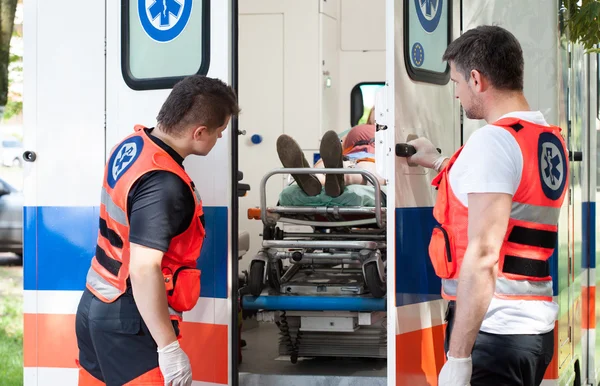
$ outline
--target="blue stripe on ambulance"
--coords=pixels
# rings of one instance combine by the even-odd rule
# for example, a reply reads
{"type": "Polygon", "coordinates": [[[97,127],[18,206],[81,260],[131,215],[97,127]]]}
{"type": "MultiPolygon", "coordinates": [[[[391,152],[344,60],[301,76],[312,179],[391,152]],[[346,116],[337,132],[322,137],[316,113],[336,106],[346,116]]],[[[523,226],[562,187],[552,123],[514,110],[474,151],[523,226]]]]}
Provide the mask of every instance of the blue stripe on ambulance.
{"type": "MultiPolygon", "coordinates": [[[[441,299],[440,291],[441,285],[440,279],[436,275],[428,255],[428,247],[433,226],[437,224],[433,216],[433,207],[415,207],[413,208],[396,208],[396,307],[440,299],[441,299]]],[[[558,296],[558,283],[556,279],[558,271],[558,247],[550,258],[550,271],[553,278],[553,295],[558,296]]]]}
{"type": "MultiPolygon", "coordinates": [[[[85,278],[95,251],[98,228],[99,207],[59,207],[24,207],[24,290],[83,290],[85,286],[85,278]]],[[[220,298],[227,298],[227,282],[228,230],[227,207],[204,207],[207,235],[197,267],[202,270],[201,283],[201,297],[220,298]]]]}

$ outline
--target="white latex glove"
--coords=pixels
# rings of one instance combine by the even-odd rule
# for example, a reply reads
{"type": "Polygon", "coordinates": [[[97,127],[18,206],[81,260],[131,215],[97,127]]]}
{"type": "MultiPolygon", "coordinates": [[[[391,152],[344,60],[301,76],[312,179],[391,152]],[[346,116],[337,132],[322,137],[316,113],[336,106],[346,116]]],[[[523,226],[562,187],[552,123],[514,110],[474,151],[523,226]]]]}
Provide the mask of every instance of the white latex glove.
{"type": "Polygon", "coordinates": [[[181,348],[177,339],[175,341],[161,349],[157,350],[159,355],[159,366],[164,378],[165,386],[192,386],[192,372],[189,358],[181,348]]]}
{"type": "Polygon", "coordinates": [[[448,359],[447,361],[441,370],[439,377],[438,386],[470,386],[470,381],[472,373],[472,359],[470,355],[468,358],[455,358],[448,355],[448,359]]]}
{"type": "Polygon", "coordinates": [[[432,143],[427,138],[421,137],[407,142],[407,143],[415,147],[416,153],[410,157],[408,157],[408,162],[427,168],[433,169],[439,172],[442,164],[447,157],[440,154],[432,143]]]}

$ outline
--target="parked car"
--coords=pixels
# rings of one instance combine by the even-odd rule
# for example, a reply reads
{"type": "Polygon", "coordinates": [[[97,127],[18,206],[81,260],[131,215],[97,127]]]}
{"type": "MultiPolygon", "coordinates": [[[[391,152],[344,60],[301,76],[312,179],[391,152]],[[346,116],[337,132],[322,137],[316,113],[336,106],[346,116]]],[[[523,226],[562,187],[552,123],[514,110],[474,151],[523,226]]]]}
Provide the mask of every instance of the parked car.
{"type": "Polygon", "coordinates": [[[24,202],[22,192],[13,187],[4,180],[0,178],[0,252],[11,252],[17,254],[22,258],[23,250],[23,206],[24,202]]]}
{"type": "Polygon", "coordinates": [[[1,143],[1,147],[2,165],[7,166],[19,167],[22,165],[22,161],[23,147],[22,143],[15,138],[4,138],[1,143]]]}

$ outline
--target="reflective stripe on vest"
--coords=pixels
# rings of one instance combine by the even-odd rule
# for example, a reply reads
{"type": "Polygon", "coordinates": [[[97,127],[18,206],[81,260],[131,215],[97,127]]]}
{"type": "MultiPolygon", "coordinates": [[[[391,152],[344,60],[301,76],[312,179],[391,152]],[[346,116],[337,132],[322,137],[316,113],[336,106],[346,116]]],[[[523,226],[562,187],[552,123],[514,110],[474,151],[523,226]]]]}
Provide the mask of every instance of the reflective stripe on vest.
{"type": "MultiPolygon", "coordinates": [[[[122,294],[121,292],[111,284],[109,283],[101,276],[90,266],[86,279],[88,284],[93,287],[93,289],[99,292],[99,294],[105,298],[100,300],[105,300],[112,301],[122,294]]],[[[182,313],[174,310],[169,306],[168,308],[170,317],[182,318],[182,313]]]]}
{"type": "Polygon", "coordinates": [[[100,300],[106,300],[111,302],[123,293],[120,291],[96,272],[91,266],[86,278],[87,285],[92,287],[94,295],[98,297],[104,297],[100,300]]]}
{"type": "Polygon", "coordinates": [[[175,317],[179,319],[182,319],[182,313],[174,310],[174,309],[169,306],[168,305],[169,314],[171,317],[175,317]]]}
{"type": "Polygon", "coordinates": [[[101,194],[101,202],[105,207],[108,214],[113,220],[124,226],[128,226],[127,216],[125,212],[115,204],[111,197],[103,186],[101,194]]]}
{"type": "MultiPolygon", "coordinates": [[[[552,281],[539,281],[517,280],[513,280],[502,277],[498,277],[496,281],[495,295],[511,297],[514,296],[520,296],[549,297],[551,298],[553,294],[552,281]]],[[[442,279],[442,284],[443,292],[447,295],[455,297],[457,293],[458,279],[442,279]]]]}
{"type": "Polygon", "coordinates": [[[517,220],[532,222],[548,225],[556,225],[560,214],[560,208],[554,208],[521,203],[517,202],[512,202],[512,208],[510,217],[517,220]]]}

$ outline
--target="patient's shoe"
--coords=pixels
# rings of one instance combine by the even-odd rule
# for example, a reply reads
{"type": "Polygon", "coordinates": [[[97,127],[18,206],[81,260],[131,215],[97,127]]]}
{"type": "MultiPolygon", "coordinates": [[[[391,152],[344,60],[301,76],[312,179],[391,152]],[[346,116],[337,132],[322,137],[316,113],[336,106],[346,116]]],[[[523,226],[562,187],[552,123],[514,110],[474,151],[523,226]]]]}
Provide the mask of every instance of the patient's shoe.
{"type": "MultiPolygon", "coordinates": [[[[300,147],[294,139],[287,135],[283,134],[277,139],[277,150],[280,160],[285,168],[310,168],[310,165],[306,159],[300,147]]],[[[303,191],[309,196],[315,196],[321,193],[322,187],[321,183],[316,176],[308,174],[292,174],[292,176],[303,191]]]]}
{"type": "MultiPolygon", "coordinates": [[[[322,138],[320,146],[320,155],[325,168],[343,168],[343,152],[341,142],[337,134],[333,131],[327,131],[322,138]]],[[[325,174],[325,191],[328,196],[337,197],[344,191],[344,174],[325,174]]]]}

